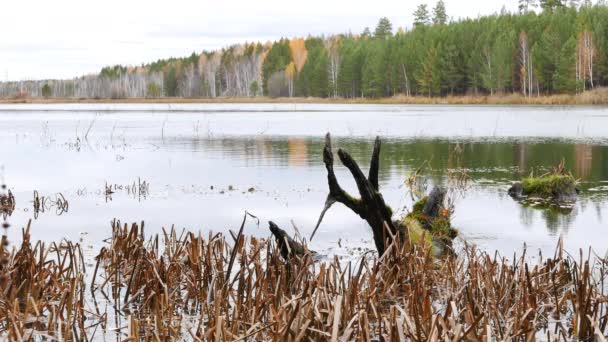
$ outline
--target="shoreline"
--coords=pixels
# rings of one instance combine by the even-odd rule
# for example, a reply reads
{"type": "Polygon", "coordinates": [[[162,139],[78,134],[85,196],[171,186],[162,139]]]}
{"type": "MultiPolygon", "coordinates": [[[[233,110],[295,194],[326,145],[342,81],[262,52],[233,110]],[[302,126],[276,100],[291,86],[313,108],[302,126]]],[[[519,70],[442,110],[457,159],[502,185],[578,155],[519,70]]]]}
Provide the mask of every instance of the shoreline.
{"type": "Polygon", "coordinates": [[[404,105],[408,104],[417,105],[547,105],[564,106],[595,105],[599,106],[608,105],[608,88],[600,88],[580,94],[574,95],[550,95],[535,97],[525,97],[518,94],[466,96],[430,97],[414,96],[405,96],[399,95],[386,98],[359,98],[351,99],[343,98],[289,97],[274,98],[270,97],[239,97],[193,98],[172,97],[152,98],[128,98],[122,99],[100,98],[46,98],[36,97],[14,98],[0,98],[0,104],[66,104],[83,103],[154,104],[166,104],[170,103],[179,104],[231,103],[236,104],[256,103],[297,104],[375,104],[404,105]]]}

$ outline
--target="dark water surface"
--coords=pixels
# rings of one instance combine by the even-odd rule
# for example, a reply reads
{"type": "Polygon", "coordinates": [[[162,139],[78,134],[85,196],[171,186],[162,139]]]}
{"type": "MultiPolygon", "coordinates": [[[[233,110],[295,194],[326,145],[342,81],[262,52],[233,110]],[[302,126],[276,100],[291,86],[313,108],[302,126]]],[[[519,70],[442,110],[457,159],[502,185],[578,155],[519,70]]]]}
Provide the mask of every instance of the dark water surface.
{"type": "MultiPolygon", "coordinates": [[[[269,235],[266,221],[272,220],[292,232],[292,220],[303,235],[309,236],[327,194],[326,173],[322,161],[323,135],[329,131],[334,135],[335,145],[350,152],[363,168],[367,168],[375,135],[383,136],[380,176],[381,189],[388,203],[395,209],[411,207],[404,181],[412,169],[428,161],[432,169],[428,174],[430,183],[445,184],[448,169],[465,168],[474,181],[463,197],[457,197],[454,222],[464,238],[488,250],[496,249],[509,256],[525,243],[531,248],[551,251],[561,235],[570,251],[591,246],[603,256],[608,246],[608,109],[597,107],[404,106],[372,105],[218,105],[4,105],[0,106],[0,161],[5,181],[17,198],[17,208],[10,218],[12,239],[18,239],[21,227],[31,218],[33,236],[44,240],[83,239],[88,243],[97,245],[110,234],[110,222],[114,217],[126,222],[145,220],[147,232],[157,232],[163,227],[175,226],[203,232],[237,230],[245,209],[261,219],[260,228],[250,221],[245,233],[261,236],[269,235]],[[522,207],[505,194],[512,181],[533,169],[547,170],[564,158],[566,165],[581,182],[582,194],[571,212],[567,214],[522,207]],[[60,192],[69,203],[69,211],[63,212],[49,201],[47,209],[35,216],[32,203],[35,190],[54,201],[60,192]],[[114,193],[106,197],[106,183],[114,193]]],[[[342,246],[373,248],[370,231],[363,221],[343,207],[336,205],[329,213],[312,243],[314,249],[333,250],[342,239],[342,246]]],[[[337,167],[337,173],[343,186],[356,194],[355,185],[345,168],[337,167]]]]}

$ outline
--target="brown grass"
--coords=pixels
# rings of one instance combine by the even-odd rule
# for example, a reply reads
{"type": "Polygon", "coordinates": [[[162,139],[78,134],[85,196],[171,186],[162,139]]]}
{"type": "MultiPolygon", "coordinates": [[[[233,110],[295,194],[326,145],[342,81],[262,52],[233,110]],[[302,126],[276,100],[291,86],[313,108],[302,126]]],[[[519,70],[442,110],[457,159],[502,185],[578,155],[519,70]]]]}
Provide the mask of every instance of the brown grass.
{"type": "Polygon", "coordinates": [[[545,95],[530,97],[525,97],[518,93],[487,95],[475,95],[432,97],[396,95],[392,97],[382,98],[357,98],[353,99],[341,98],[326,98],[306,97],[282,98],[260,97],[228,97],[206,98],[183,98],[179,97],[163,98],[96,99],[90,98],[45,98],[39,97],[31,98],[0,98],[0,103],[8,104],[31,103],[42,104],[65,103],[283,103],[358,104],[421,104],[480,105],[608,105],[608,88],[596,88],[580,94],[572,95],[565,94],[557,95],[545,95]]]}
{"type": "Polygon", "coordinates": [[[33,245],[30,241],[30,224],[23,231],[22,244],[18,250],[8,251],[6,236],[3,236],[0,248],[0,330],[5,338],[11,341],[29,340],[35,337],[51,336],[58,337],[62,336],[71,340],[82,338],[82,332],[90,328],[85,327],[85,316],[90,316],[84,310],[84,278],[85,272],[84,259],[79,245],[68,242],[59,244],[53,243],[47,246],[39,241],[33,245]]]}
{"type": "Polygon", "coordinates": [[[123,225],[116,220],[112,226],[112,237],[98,254],[92,278],[85,277],[85,265],[79,245],[67,242],[47,247],[39,242],[32,247],[27,226],[20,249],[10,253],[2,247],[2,276],[0,284],[0,333],[12,340],[46,337],[69,340],[89,340],[100,337],[100,330],[110,328],[114,316],[119,339],[168,341],[177,339],[226,341],[263,340],[283,341],[350,340],[420,341],[433,340],[497,340],[546,338],[550,340],[603,339],[608,321],[608,298],[605,294],[606,260],[594,257],[572,257],[565,254],[560,244],[552,258],[529,263],[525,253],[510,260],[467,247],[461,255],[435,259],[429,250],[421,246],[391,244],[381,259],[365,254],[355,261],[341,262],[336,258],[316,263],[309,253],[286,262],[272,241],[235,237],[235,248],[220,234],[204,236],[172,230],[145,240],[143,224],[123,225]],[[234,254],[235,262],[231,272],[230,261],[234,254]]]}

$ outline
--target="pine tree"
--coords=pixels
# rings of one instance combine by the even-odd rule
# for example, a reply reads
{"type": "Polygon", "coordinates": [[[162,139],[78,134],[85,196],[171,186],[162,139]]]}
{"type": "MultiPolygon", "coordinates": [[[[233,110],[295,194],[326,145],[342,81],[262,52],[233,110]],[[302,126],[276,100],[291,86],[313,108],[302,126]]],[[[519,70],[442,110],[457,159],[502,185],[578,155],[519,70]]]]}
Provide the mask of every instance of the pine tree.
{"type": "Polygon", "coordinates": [[[264,94],[268,94],[268,80],[278,72],[283,72],[292,60],[291,51],[288,39],[282,39],[279,41],[274,43],[268,52],[262,66],[262,79],[263,83],[262,85],[264,94]]]}
{"type": "Polygon", "coordinates": [[[316,97],[320,97],[324,98],[329,96],[329,88],[328,69],[329,63],[327,53],[325,50],[322,50],[319,55],[314,66],[313,73],[311,79],[311,85],[312,89],[311,94],[316,97]]]}
{"type": "Polygon", "coordinates": [[[441,85],[440,71],[438,66],[439,62],[437,47],[432,46],[428,48],[425,59],[423,61],[421,69],[419,71],[417,78],[418,84],[423,94],[430,96],[437,95],[440,93],[441,85]]]}
{"type": "Polygon", "coordinates": [[[517,40],[517,34],[513,31],[508,32],[502,32],[495,41],[493,52],[493,59],[495,63],[495,77],[496,82],[495,87],[498,92],[505,92],[510,88],[512,88],[512,78],[514,69],[513,66],[513,57],[515,53],[515,43],[517,40]]]}
{"type": "Polygon", "coordinates": [[[176,68],[175,66],[171,66],[169,70],[164,77],[165,95],[169,97],[177,96],[177,81],[176,68]]]}
{"type": "Polygon", "coordinates": [[[552,91],[553,85],[552,81],[555,73],[559,58],[559,54],[555,52],[561,50],[561,40],[557,32],[551,27],[544,30],[538,42],[532,47],[532,57],[534,69],[534,73],[542,89],[549,92],[552,91]]]}
{"type": "MultiPolygon", "coordinates": [[[[604,20],[598,20],[594,25],[593,31],[596,38],[597,58],[596,62],[597,68],[597,74],[599,82],[604,85],[608,84],[608,26],[604,20]]],[[[602,11],[608,20],[608,7],[602,7],[596,6],[594,11],[598,12],[602,11]]]]}
{"type": "Polygon", "coordinates": [[[446,11],[445,4],[443,0],[439,0],[436,4],[435,8],[433,10],[434,17],[433,18],[433,23],[436,25],[443,25],[447,23],[447,15],[446,11]]]}
{"type": "Polygon", "coordinates": [[[251,95],[255,97],[256,96],[259,94],[259,85],[257,81],[253,81],[250,85],[250,91],[251,95]]]}
{"type": "Polygon", "coordinates": [[[371,32],[369,28],[370,27],[365,27],[361,35],[362,38],[370,38],[371,36],[371,32]]]}
{"type": "Polygon", "coordinates": [[[392,25],[388,18],[386,17],[382,17],[379,21],[374,33],[374,37],[378,39],[386,39],[392,37],[392,25]]]}
{"type": "Polygon", "coordinates": [[[305,42],[305,46],[308,52],[307,59],[297,77],[295,87],[296,96],[327,96],[328,84],[327,86],[328,72],[328,66],[326,53],[325,53],[322,39],[318,38],[308,38],[305,42]],[[323,55],[325,55],[325,59],[323,60],[323,55]]]}
{"type": "Polygon", "coordinates": [[[384,89],[386,82],[386,75],[385,52],[384,45],[377,43],[373,44],[367,52],[366,58],[363,66],[362,79],[362,92],[365,97],[373,97],[375,98],[385,96],[384,89]]]}
{"type": "Polygon", "coordinates": [[[340,65],[340,70],[338,76],[338,84],[340,96],[351,98],[357,97],[361,95],[360,85],[361,83],[361,72],[363,57],[362,46],[355,41],[349,39],[344,41],[341,46],[340,53],[342,57],[342,62],[340,65]]]}
{"type": "Polygon", "coordinates": [[[554,12],[555,10],[559,8],[564,7],[562,0],[540,0],[540,5],[543,10],[550,13],[554,12]]]}
{"type": "Polygon", "coordinates": [[[50,97],[51,95],[51,88],[48,83],[45,83],[41,89],[42,96],[46,98],[50,97]]]}
{"type": "Polygon", "coordinates": [[[461,62],[462,59],[457,48],[454,44],[449,43],[442,46],[440,56],[440,64],[442,76],[443,89],[451,95],[453,95],[462,81],[463,75],[461,68],[462,63],[461,62]]]}
{"type": "Polygon", "coordinates": [[[537,5],[536,0],[519,0],[519,6],[518,4],[519,11],[521,14],[525,14],[533,10],[533,8],[537,7],[537,5]]]}
{"type": "Polygon", "coordinates": [[[429,24],[430,19],[429,18],[429,13],[428,8],[426,4],[420,4],[417,8],[415,12],[413,13],[414,17],[414,25],[416,28],[424,26],[429,24]]]}
{"type": "Polygon", "coordinates": [[[572,36],[563,46],[560,52],[557,67],[553,79],[553,85],[556,90],[563,93],[564,92],[574,93],[578,87],[576,79],[576,56],[577,42],[572,36]]]}

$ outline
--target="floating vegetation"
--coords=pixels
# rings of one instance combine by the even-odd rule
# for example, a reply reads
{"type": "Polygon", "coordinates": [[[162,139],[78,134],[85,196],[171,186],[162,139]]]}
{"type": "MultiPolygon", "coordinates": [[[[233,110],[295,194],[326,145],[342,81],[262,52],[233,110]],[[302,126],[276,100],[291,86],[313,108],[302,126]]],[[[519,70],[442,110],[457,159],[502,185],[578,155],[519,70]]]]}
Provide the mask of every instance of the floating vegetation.
{"type": "Polygon", "coordinates": [[[546,175],[539,177],[527,177],[522,180],[522,187],[523,191],[527,196],[548,197],[554,197],[559,195],[558,192],[563,191],[561,192],[575,193],[577,183],[573,176],[569,175],[546,175]]]}
{"type": "Polygon", "coordinates": [[[112,195],[118,192],[124,193],[133,198],[140,200],[145,199],[149,196],[150,189],[150,185],[147,181],[143,181],[139,178],[131,184],[110,184],[106,181],[104,188],[104,193],[106,202],[112,201],[112,195]]]}
{"type": "Polygon", "coordinates": [[[550,340],[601,340],[608,331],[608,298],[604,291],[608,261],[593,257],[573,257],[564,252],[560,241],[553,256],[547,260],[541,255],[531,264],[525,253],[509,261],[497,254],[489,255],[466,245],[462,254],[434,258],[429,248],[394,238],[380,258],[373,254],[362,255],[358,260],[341,263],[338,259],[316,262],[310,253],[287,254],[274,241],[243,236],[242,229],[229,243],[222,234],[197,235],[172,229],[146,239],[143,224],[122,224],[115,220],[112,225],[112,237],[97,255],[92,278],[84,276],[88,271],[79,245],[65,241],[59,244],[30,243],[30,224],[24,229],[22,245],[12,252],[1,246],[3,274],[0,278],[0,334],[10,340],[46,339],[57,340],[92,340],[113,334],[120,340],[212,340],[233,341],[256,340],[388,340],[533,340],[539,338],[550,340]]]}
{"type": "Polygon", "coordinates": [[[54,197],[43,196],[36,190],[34,190],[34,198],[32,202],[34,211],[34,218],[37,219],[40,213],[44,213],[54,209],[56,215],[59,216],[69,211],[69,204],[67,200],[62,193],[58,193],[54,195],[54,197]]]}
{"type": "Polygon", "coordinates": [[[578,195],[580,191],[578,187],[579,182],[569,173],[565,172],[565,163],[563,159],[551,172],[538,176],[530,175],[529,177],[523,178],[521,182],[515,182],[508,191],[509,195],[525,204],[537,207],[568,207],[577,200],[578,195]]]}

